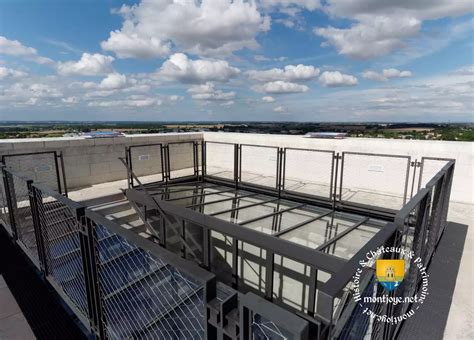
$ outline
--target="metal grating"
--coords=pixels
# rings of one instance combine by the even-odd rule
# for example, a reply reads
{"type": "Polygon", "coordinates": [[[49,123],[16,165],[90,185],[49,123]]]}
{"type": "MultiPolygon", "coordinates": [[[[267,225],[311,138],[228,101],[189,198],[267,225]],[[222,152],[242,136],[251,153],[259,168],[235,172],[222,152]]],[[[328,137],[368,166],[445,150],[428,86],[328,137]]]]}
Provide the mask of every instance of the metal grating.
{"type": "Polygon", "coordinates": [[[7,170],[7,174],[8,180],[12,188],[12,196],[11,196],[14,215],[15,226],[19,242],[24,246],[27,253],[39,268],[39,258],[33,220],[33,217],[30,203],[29,190],[28,186],[30,185],[28,180],[21,175],[7,170]]]}
{"type": "Polygon", "coordinates": [[[88,311],[83,262],[83,257],[80,239],[80,227],[76,217],[75,211],[62,202],[34,187],[34,195],[35,195],[41,232],[45,247],[45,257],[46,265],[49,277],[62,291],[66,295],[86,318],[88,315],[88,311]]]}
{"type": "Polygon", "coordinates": [[[204,337],[205,322],[204,307],[204,286],[186,275],[178,269],[169,265],[150,253],[130,243],[119,235],[112,234],[103,226],[95,223],[96,237],[95,242],[98,266],[98,276],[102,298],[103,320],[108,337],[115,339],[133,338],[148,339],[200,339],[204,337]]]}
{"type": "Polygon", "coordinates": [[[4,155],[2,158],[3,163],[13,171],[21,173],[30,178],[36,183],[44,184],[56,191],[61,193],[64,185],[62,185],[60,177],[60,166],[58,160],[58,154],[54,151],[49,152],[43,152],[23,154],[18,154],[4,155]]]}

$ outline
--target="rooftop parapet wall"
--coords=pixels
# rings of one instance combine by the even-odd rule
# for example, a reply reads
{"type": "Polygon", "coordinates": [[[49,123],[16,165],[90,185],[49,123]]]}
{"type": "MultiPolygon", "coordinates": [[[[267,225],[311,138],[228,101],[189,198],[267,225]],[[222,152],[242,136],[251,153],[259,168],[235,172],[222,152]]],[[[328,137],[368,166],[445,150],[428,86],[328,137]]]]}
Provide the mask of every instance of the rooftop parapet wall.
{"type": "Polygon", "coordinates": [[[168,134],[153,134],[133,135],[115,138],[103,138],[89,139],[78,137],[45,138],[31,139],[12,139],[0,140],[0,155],[49,151],[57,151],[63,153],[66,176],[68,188],[72,189],[91,185],[104,182],[126,179],[126,169],[117,158],[125,156],[125,146],[159,143],[167,143],[200,140],[204,137],[202,133],[170,133],[168,134]]]}
{"type": "MultiPolygon", "coordinates": [[[[416,158],[419,162],[422,157],[451,158],[456,160],[452,191],[450,200],[474,205],[474,196],[473,192],[474,184],[474,143],[470,142],[405,140],[360,138],[332,139],[305,138],[302,136],[234,133],[204,132],[204,140],[208,141],[247,144],[268,145],[274,146],[328,150],[338,152],[359,152],[411,156],[413,162],[416,158]]],[[[306,168],[303,160],[299,169],[303,172],[312,170],[306,168]]],[[[434,173],[427,176],[431,177],[434,173]]],[[[364,177],[359,179],[363,181],[364,177]]],[[[361,172],[361,176],[365,173],[361,172]]]]}

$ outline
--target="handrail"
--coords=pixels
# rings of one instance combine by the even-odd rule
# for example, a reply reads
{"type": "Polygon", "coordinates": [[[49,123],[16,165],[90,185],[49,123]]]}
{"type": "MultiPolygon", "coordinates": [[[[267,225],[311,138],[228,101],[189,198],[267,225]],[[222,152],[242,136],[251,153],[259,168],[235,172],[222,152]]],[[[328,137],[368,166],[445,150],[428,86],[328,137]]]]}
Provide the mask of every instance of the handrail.
{"type": "Polygon", "coordinates": [[[3,166],[4,170],[18,178],[19,178],[25,181],[32,181],[34,180],[30,178],[25,174],[12,169],[12,168],[6,165],[3,166]]]}
{"type": "Polygon", "coordinates": [[[33,186],[34,187],[44,193],[54,198],[74,210],[85,209],[85,206],[62,195],[58,192],[52,189],[45,185],[37,183],[34,183],[33,186]]]}

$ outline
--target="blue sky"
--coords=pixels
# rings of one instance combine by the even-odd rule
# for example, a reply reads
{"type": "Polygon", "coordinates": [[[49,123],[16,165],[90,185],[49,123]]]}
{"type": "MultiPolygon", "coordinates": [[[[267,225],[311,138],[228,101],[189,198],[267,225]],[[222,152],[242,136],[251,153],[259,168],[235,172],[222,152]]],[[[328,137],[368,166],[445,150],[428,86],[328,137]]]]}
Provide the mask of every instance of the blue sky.
{"type": "Polygon", "coordinates": [[[258,120],[302,121],[473,121],[473,88],[474,80],[473,43],[474,23],[472,2],[463,0],[410,0],[388,1],[366,0],[270,0],[250,1],[204,0],[197,2],[185,0],[160,0],[120,1],[110,0],[54,1],[0,0],[0,120],[191,120],[195,121],[258,120]]]}

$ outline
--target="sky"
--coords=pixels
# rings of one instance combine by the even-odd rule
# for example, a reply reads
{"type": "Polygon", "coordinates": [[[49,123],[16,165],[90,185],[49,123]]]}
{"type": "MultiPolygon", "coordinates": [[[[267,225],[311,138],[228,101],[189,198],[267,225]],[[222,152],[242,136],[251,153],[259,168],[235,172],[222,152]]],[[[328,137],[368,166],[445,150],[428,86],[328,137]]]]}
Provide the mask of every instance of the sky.
{"type": "Polygon", "coordinates": [[[0,0],[0,120],[16,120],[239,121],[450,122],[474,122],[474,3],[470,0],[263,0],[256,1],[228,0],[67,0],[0,0]]]}

